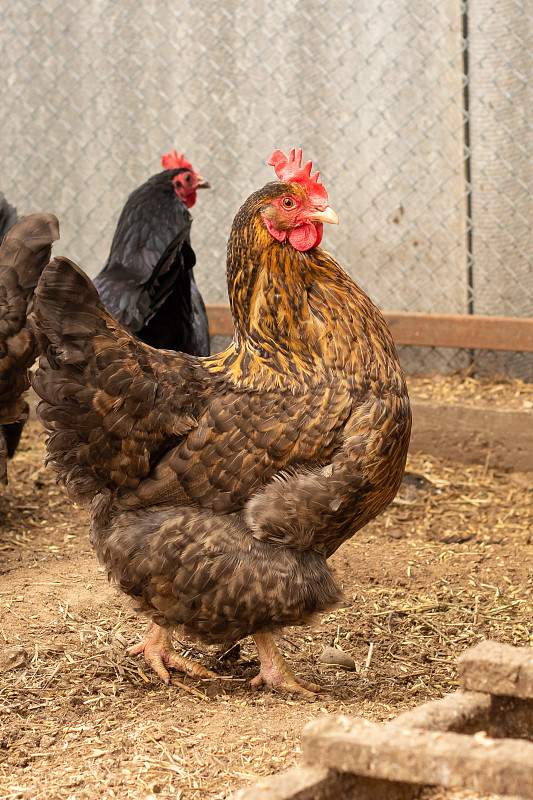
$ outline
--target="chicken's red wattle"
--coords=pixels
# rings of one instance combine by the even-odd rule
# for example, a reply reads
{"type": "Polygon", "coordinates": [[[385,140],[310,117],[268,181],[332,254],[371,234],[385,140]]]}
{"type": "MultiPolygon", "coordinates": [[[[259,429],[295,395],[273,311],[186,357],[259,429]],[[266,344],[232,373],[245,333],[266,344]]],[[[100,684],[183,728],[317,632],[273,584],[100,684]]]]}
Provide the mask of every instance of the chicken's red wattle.
{"type": "Polygon", "coordinates": [[[323,223],[314,224],[309,222],[301,225],[293,229],[289,232],[288,239],[291,245],[297,250],[303,252],[319,245],[322,239],[323,231],[323,223]]]}

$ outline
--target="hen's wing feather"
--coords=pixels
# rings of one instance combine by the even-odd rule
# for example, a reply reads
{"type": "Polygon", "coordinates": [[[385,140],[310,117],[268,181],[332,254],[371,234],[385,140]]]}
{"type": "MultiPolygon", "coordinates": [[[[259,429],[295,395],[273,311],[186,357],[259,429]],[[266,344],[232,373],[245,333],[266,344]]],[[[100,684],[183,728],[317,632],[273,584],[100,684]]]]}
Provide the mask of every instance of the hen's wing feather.
{"type": "Polygon", "coordinates": [[[402,478],[410,432],[410,417],[407,397],[397,399],[397,414],[391,416],[387,411],[384,399],[369,396],[364,400],[354,401],[349,417],[346,421],[341,442],[328,463],[320,469],[306,468],[294,474],[282,475],[279,480],[272,481],[247,504],[245,517],[256,538],[279,545],[304,549],[311,546],[329,556],[356,530],[362,527],[393,499],[402,478]],[[388,462],[384,457],[392,448],[396,454],[388,462]],[[376,487],[386,487],[383,491],[376,493],[376,487]],[[404,442],[404,447],[397,448],[398,442],[404,442]]]}
{"type": "Polygon", "coordinates": [[[159,255],[151,266],[149,277],[142,282],[122,263],[117,261],[95,279],[94,283],[105,305],[119,323],[138,335],[143,340],[150,322],[172,294],[182,307],[174,310],[175,315],[191,316],[190,299],[190,272],[195,263],[195,255],[188,241],[190,222],[167,244],[163,245],[159,255]]]}
{"type": "Polygon", "coordinates": [[[146,481],[136,490],[135,497],[146,505],[157,502],[163,485],[175,501],[189,500],[221,514],[242,509],[252,493],[282,470],[296,469],[302,464],[315,464],[319,466],[327,462],[338,445],[342,423],[352,403],[348,392],[344,394],[345,413],[340,416],[326,413],[319,421],[315,415],[334,392],[326,388],[299,395],[277,392],[242,393],[227,386],[204,399],[204,408],[197,416],[197,427],[165,454],[146,481]]]}
{"type": "Polygon", "coordinates": [[[207,314],[204,302],[201,294],[195,282],[194,277],[191,276],[191,284],[190,288],[191,294],[192,318],[192,328],[194,343],[194,352],[199,355],[204,355],[206,356],[210,354],[210,338],[207,314]]]}
{"type": "Polygon", "coordinates": [[[157,348],[178,350],[196,355],[209,355],[209,332],[206,310],[191,273],[197,259],[188,241],[189,224],[175,238],[162,255],[150,279],[139,287],[138,315],[140,324],[130,327],[140,339],[157,348]]]}

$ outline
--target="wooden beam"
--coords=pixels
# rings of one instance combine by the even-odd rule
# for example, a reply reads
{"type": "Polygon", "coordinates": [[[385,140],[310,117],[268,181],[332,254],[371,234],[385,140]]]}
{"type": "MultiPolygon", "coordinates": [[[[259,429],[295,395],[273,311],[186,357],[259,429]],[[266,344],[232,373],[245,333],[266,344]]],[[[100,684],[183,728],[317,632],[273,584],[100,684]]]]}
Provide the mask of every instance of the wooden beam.
{"type": "Polygon", "coordinates": [[[533,352],[533,318],[520,318],[474,315],[455,315],[400,312],[384,312],[395,342],[399,345],[435,346],[457,348],[533,352]]]}
{"type": "Polygon", "coordinates": [[[233,322],[229,305],[225,303],[207,303],[206,308],[209,325],[209,331],[211,336],[216,335],[233,336],[233,322]]]}
{"type": "MultiPolygon", "coordinates": [[[[397,345],[427,346],[476,349],[533,352],[533,318],[519,318],[473,315],[430,314],[411,312],[383,312],[397,345]]],[[[233,332],[233,324],[228,304],[219,303],[206,304],[211,335],[222,335],[231,336],[233,332]]]]}
{"type": "Polygon", "coordinates": [[[533,413],[527,409],[490,406],[486,404],[475,405],[435,402],[420,399],[412,392],[411,401],[413,417],[413,426],[410,444],[410,451],[447,458],[469,464],[478,464],[514,471],[533,472],[533,413]]]}

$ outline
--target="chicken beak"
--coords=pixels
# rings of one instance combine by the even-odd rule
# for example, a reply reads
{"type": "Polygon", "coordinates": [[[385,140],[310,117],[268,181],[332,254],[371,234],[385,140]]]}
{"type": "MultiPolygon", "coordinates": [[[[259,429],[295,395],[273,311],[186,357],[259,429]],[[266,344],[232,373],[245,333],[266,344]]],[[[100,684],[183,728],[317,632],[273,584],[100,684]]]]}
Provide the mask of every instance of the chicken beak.
{"type": "Polygon", "coordinates": [[[313,212],[309,217],[310,220],[318,222],[335,224],[339,224],[339,220],[335,212],[328,206],[323,210],[318,210],[313,212]]]}
{"type": "Polygon", "coordinates": [[[203,189],[203,188],[207,189],[211,188],[211,184],[206,180],[203,177],[199,176],[199,181],[196,188],[199,189],[203,189]]]}

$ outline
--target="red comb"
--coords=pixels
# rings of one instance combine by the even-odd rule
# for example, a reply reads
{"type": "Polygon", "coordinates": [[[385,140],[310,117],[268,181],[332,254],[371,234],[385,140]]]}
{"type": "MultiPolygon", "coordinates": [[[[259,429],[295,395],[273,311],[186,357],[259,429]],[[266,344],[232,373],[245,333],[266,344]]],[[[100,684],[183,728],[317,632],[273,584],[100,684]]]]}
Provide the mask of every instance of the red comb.
{"type": "Polygon", "coordinates": [[[166,169],[170,169],[187,168],[192,170],[192,166],[190,162],[185,158],[183,154],[178,155],[176,149],[174,149],[173,153],[168,153],[162,156],[161,161],[162,166],[166,169]]]}
{"type": "Polygon", "coordinates": [[[288,158],[281,150],[275,150],[267,164],[274,166],[277,177],[284,182],[290,182],[297,183],[303,187],[307,192],[312,202],[319,204],[327,204],[328,200],[327,192],[324,186],[318,181],[319,173],[318,171],[311,177],[312,162],[308,161],[302,167],[302,149],[296,150],[292,149],[288,158]]]}

